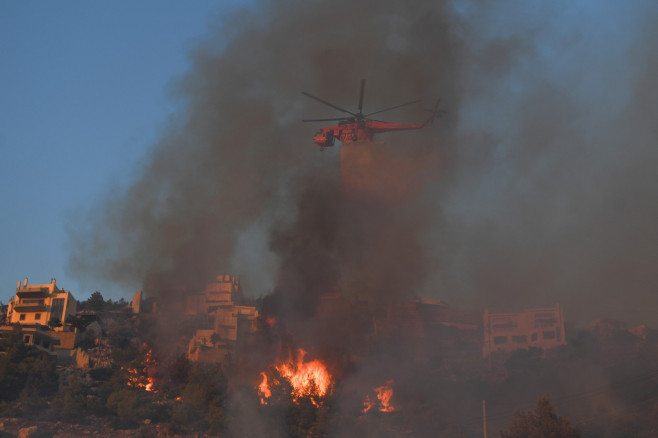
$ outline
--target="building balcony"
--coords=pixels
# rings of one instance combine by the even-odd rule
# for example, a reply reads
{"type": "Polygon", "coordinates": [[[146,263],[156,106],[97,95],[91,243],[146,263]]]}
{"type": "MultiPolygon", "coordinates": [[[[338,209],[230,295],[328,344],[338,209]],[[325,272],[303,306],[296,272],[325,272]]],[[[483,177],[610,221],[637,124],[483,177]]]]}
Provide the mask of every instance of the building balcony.
{"type": "Polygon", "coordinates": [[[49,296],[48,288],[44,288],[36,289],[37,288],[29,290],[20,290],[15,293],[18,298],[45,298],[49,296]]]}
{"type": "Polygon", "coordinates": [[[40,304],[30,303],[20,303],[14,305],[14,311],[22,313],[37,312],[46,312],[50,310],[50,306],[40,304]]]}

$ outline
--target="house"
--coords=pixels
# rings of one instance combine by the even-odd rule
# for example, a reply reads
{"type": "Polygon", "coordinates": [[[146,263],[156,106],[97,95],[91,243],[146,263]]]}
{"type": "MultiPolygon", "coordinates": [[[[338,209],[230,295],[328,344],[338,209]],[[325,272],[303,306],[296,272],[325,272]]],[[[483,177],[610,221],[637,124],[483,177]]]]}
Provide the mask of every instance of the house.
{"type": "Polygon", "coordinates": [[[526,309],[519,313],[491,313],[486,309],[484,313],[484,340],[482,353],[483,357],[488,357],[491,353],[499,351],[510,351],[533,347],[545,349],[555,348],[561,345],[566,345],[563,311],[559,304],[554,307],[526,309]]]}
{"type": "Polygon", "coordinates": [[[6,319],[6,326],[0,327],[0,332],[6,334],[13,329],[12,325],[20,324],[23,334],[25,343],[51,353],[55,350],[62,349],[73,349],[77,339],[77,331],[72,331],[65,323],[67,317],[76,315],[77,302],[71,292],[57,287],[54,277],[49,284],[29,284],[27,278],[22,282],[18,282],[15,296],[9,301],[6,319]]]}
{"type": "MultiPolygon", "coordinates": [[[[73,316],[76,312],[77,303],[70,291],[63,290],[57,287],[54,277],[49,284],[39,284],[29,285],[27,277],[22,283],[19,281],[16,289],[16,295],[8,303],[7,323],[10,324],[18,323],[22,325],[28,325],[37,324],[48,325],[52,320],[63,324],[69,315],[73,316]]],[[[57,331],[67,331],[66,327],[64,325],[53,328],[57,331]]]]}
{"type": "Polygon", "coordinates": [[[239,279],[228,275],[221,275],[216,278],[216,281],[207,285],[204,291],[187,297],[186,308],[186,315],[194,316],[198,323],[198,327],[188,346],[188,358],[193,361],[230,363],[237,345],[247,334],[255,332],[257,325],[258,312],[255,307],[238,305],[242,298],[239,279]]]}
{"type": "MultiPolygon", "coordinates": [[[[49,331],[47,327],[39,324],[29,324],[25,325],[21,325],[20,330],[25,344],[33,346],[40,350],[52,355],[57,355],[55,349],[60,343],[60,339],[52,334],[54,332],[49,331]]],[[[12,332],[19,329],[18,327],[4,325],[6,326],[0,326],[0,337],[7,337],[11,336],[12,332]]]]}

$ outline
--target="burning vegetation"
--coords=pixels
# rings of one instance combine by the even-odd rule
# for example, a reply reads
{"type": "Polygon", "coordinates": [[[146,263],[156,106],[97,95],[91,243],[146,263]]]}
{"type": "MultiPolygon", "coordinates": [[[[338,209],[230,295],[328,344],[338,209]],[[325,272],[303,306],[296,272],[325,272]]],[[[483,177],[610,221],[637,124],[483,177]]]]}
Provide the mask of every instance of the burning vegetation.
{"type": "Polygon", "coordinates": [[[393,396],[393,388],[394,380],[388,380],[385,384],[374,389],[375,398],[373,398],[369,395],[366,396],[362,413],[366,413],[372,409],[375,408],[382,412],[392,412],[396,410],[391,403],[391,400],[393,396]]]}
{"type": "Polygon", "coordinates": [[[139,367],[122,368],[127,372],[128,376],[127,385],[134,388],[142,388],[147,391],[157,392],[154,386],[154,379],[151,374],[157,366],[157,364],[153,356],[152,350],[147,349],[143,356],[142,362],[139,367]]]}
{"type": "Polygon", "coordinates": [[[307,353],[303,349],[299,349],[295,359],[291,356],[288,360],[280,362],[272,366],[272,370],[269,374],[272,378],[268,379],[266,372],[261,372],[262,380],[258,387],[258,392],[261,398],[261,404],[267,404],[267,399],[271,397],[272,393],[270,385],[279,386],[284,378],[290,386],[290,395],[293,401],[297,402],[300,397],[306,397],[310,399],[314,406],[318,407],[322,404],[322,400],[330,394],[333,379],[328,372],[324,363],[317,359],[306,362],[304,359],[307,353]]]}

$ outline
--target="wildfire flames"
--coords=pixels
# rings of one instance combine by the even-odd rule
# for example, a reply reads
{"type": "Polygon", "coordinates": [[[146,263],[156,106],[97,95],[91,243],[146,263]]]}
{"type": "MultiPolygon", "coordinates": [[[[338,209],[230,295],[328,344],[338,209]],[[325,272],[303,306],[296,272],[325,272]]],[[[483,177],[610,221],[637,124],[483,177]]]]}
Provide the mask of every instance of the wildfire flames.
{"type": "Polygon", "coordinates": [[[368,394],[364,402],[364,407],[361,413],[365,413],[369,411],[377,405],[379,411],[384,412],[392,412],[396,410],[391,403],[391,399],[393,395],[393,390],[392,386],[394,382],[393,380],[388,380],[385,384],[381,386],[374,389],[374,391],[376,394],[376,401],[372,399],[368,394]]]}
{"type": "MultiPolygon", "coordinates": [[[[274,368],[280,377],[287,380],[292,387],[291,394],[293,401],[297,402],[300,397],[309,397],[311,401],[314,405],[319,407],[321,403],[320,399],[329,393],[332,383],[332,377],[328,372],[324,363],[317,359],[309,362],[304,362],[304,357],[307,353],[302,349],[298,349],[297,359],[290,358],[286,361],[278,363],[274,368]]],[[[258,387],[258,394],[260,395],[262,404],[268,404],[268,400],[271,396],[272,392],[267,374],[263,372],[261,372],[262,380],[258,387]]],[[[271,384],[278,385],[279,381],[274,377],[271,384]]]]}
{"type": "Polygon", "coordinates": [[[144,355],[143,366],[138,368],[125,368],[128,374],[128,378],[127,385],[131,387],[142,388],[147,391],[158,392],[154,390],[154,379],[149,374],[149,369],[155,366],[155,360],[153,359],[151,350],[147,350],[144,355]]]}
{"type": "Polygon", "coordinates": [[[258,392],[261,396],[261,404],[267,404],[267,400],[265,400],[271,398],[271,391],[269,387],[268,382],[267,376],[265,372],[261,372],[262,380],[258,387],[258,392]]]}

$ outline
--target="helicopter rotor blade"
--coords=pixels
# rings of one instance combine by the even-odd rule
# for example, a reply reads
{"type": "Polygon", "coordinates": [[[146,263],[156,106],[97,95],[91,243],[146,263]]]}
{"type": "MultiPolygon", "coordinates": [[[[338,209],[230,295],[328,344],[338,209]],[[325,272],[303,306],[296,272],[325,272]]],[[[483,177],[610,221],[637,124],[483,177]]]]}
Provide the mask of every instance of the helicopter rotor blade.
{"type": "Polygon", "coordinates": [[[428,112],[432,112],[436,118],[440,118],[444,115],[448,114],[448,111],[439,109],[439,104],[440,106],[441,99],[438,99],[436,103],[433,108],[434,109],[427,109],[424,111],[428,112]]]}
{"type": "Polygon", "coordinates": [[[417,100],[405,103],[388,108],[384,109],[368,114],[367,114],[363,117],[367,117],[372,115],[377,114],[395,109],[409,105],[420,102],[420,100],[417,100]]]}
{"type": "Polygon", "coordinates": [[[302,122],[316,122],[333,121],[337,121],[346,120],[345,116],[341,118],[336,118],[318,119],[303,119],[302,122]]]}
{"type": "Polygon", "coordinates": [[[359,114],[362,114],[362,108],[364,95],[366,79],[364,77],[361,81],[360,92],[359,97],[359,101],[358,106],[359,114]]]}
{"type": "Polygon", "coordinates": [[[354,116],[358,115],[354,113],[337,106],[317,97],[310,94],[306,92],[302,91],[302,94],[313,99],[318,101],[324,104],[340,111],[343,112],[350,114],[354,116]]]}

